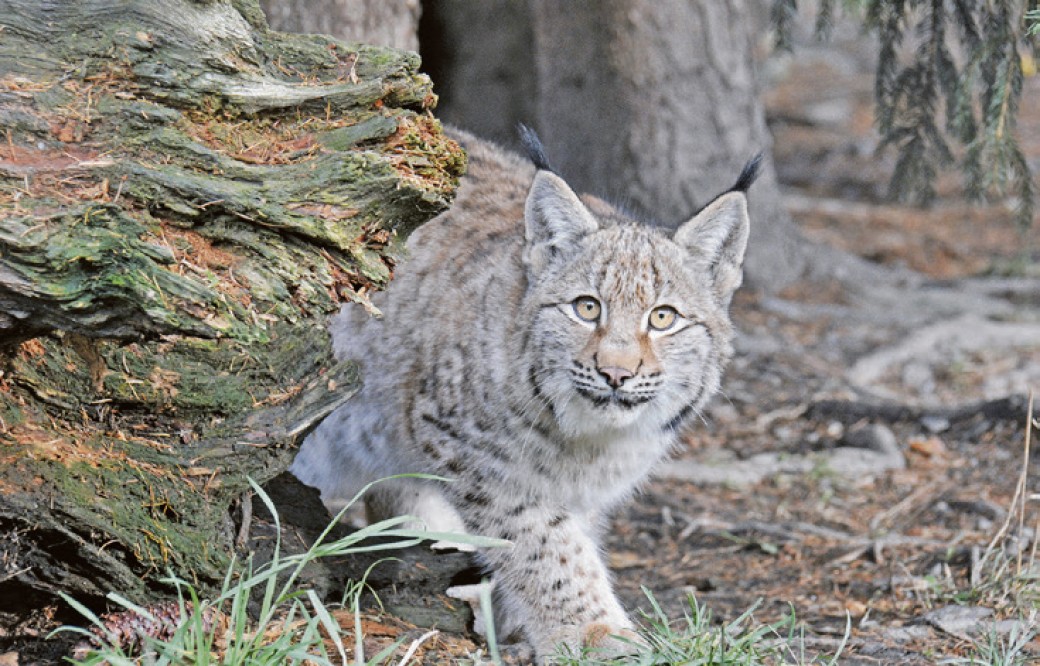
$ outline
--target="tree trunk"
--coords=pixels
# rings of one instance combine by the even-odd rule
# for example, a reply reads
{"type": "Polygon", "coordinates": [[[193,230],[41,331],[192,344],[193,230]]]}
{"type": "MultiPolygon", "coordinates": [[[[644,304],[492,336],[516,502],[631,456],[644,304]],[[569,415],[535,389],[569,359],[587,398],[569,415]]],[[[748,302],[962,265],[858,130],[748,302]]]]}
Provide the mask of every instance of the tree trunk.
{"type": "Polygon", "coordinates": [[[269,33],[255,0],[0,0],[0,122],[7,130],[0,148],[0,621],[9,608],[64,591],[88,599],[114,590],[141,599],[169,569],[206,583],[222,576],[234,540],[228,505],[248,489],[247,476],[261,482],[285,469],[298,440],[360,385],[354,364],[334,361],[324,320],[346,300],[367,303],[366,292],[384,285],[392,273],[395,247],[410,230],[448,205],[465,160],[427,112],[435,98],[414,54],[340,42],[329,38],[269,33]]]}
{"type": "Polygon", "coordinates": [[[534,0],[540,131],[561,172],[580,189],[600,192],[630,203],[672,226],[683,221],[715,195],[731,187],[744,162],[761,150],[765,155],[762,174],[749,196],[754,221],[747,263],[748,280],[759,286],[779,287],[799,277],[805,269],[805,256],[797,244],[798,234],[782,207],[770,152],[771,142],[758,96],[752,58],[751,16],[746,0],[611,0],[571,3],[534,0]]]}
{"type": "Polygon", "coordinates": [[[260,0],[272,29],[286,32],[326,34],[340,39],[397,48],[415,52],[419,50],[418,27],[421,10],[421,0],[260,0]]]}

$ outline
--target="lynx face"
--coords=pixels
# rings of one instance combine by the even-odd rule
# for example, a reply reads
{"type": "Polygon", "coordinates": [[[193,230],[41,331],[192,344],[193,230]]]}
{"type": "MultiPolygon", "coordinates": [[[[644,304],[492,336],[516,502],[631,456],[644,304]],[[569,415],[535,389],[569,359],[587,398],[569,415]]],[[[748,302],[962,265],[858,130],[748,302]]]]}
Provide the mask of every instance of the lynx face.
{"type": "Polygon", "coordinates": [[[596,216],[592,208],[606,212],[603,203],[583,204],[557,176],[543,171],[538,174],[527,203],[528,248],[525,254],[529,279],[528,302],[533,315],[530,337],[530,379],[550,403],[562,430],[575,438],[620,429],[661,430],[695,412],[718,387],[721,368],[731,353],[731,327],[725,310],[732,290],[739,282],[739,259],[736,279],[727,271],[725,251],[746,241],[746,212],[742,194],[724,195],[669,238],[659,230],[640,226],[612,211],[596,216]],[[720,287],[720,278],[730,282],[720,287]]]}

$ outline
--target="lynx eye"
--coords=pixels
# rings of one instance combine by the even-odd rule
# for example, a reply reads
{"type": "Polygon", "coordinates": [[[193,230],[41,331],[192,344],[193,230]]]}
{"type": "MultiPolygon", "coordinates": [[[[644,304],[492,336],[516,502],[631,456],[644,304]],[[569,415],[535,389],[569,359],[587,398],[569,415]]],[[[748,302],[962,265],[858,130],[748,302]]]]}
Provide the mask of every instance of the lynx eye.
{"type": "Polygon", "coordinates": [[[602,309],[601,305],[598,300],[590,296],[581,296],[573,301],[572,305],[575,313],[581,320],[588,322],[595,322],[599,319],[602,309]]]}
{"type": "Polygon", "coordinates": [[[652,330],[663,331],[670,329],[675,324],[678,314],[676,310],[669,306],[660,306],[651,311],[649,317],[649,325],[652,330]]]}

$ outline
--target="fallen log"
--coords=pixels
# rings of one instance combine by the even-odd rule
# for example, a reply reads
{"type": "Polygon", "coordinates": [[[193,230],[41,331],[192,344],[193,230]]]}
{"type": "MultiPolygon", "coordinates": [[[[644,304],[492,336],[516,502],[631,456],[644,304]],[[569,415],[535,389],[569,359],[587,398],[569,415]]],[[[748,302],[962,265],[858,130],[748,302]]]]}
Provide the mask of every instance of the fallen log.
{"type": "Polygon", "coordinates": [[[224,575],[237,530],[228,507],[248,489],[247,476],[262,482],[283,471],[301,437],[360,386],[357,368],[333,358],[324,319],[346,301],[368,305],[367,295],[391,279],[395,254],[408,232],[450,204],[465,158],[429,113],[436,99],[415,54],[269,30],[255,0],[0,0],[0,436],[0,625],[19,606],[47,603],[59,590],[89,601],[115,590],[133,599],[153,596],[167,569],[205,584],[224,575]]]}

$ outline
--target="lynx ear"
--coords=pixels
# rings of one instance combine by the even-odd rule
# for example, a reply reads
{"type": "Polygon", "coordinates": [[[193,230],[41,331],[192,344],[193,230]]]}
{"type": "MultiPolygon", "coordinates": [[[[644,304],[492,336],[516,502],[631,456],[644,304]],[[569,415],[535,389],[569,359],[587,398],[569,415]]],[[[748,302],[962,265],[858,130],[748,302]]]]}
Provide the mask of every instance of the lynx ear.
{"type": "Polygon", "coordinates": [[[568,255],[575,248],[582,237],[597,230],[598,225],[595,219],[565,182],[558,176],[548,170],[538,170],[529,191],[525,206],[526,245],[523,254],[523,261],[534,273],[546,267],[555,257],[568,255]]]}
{"type": "Polygon", "coordinates": [[[673,241],[686,249],[699,269],[710,275],[714,292],[721,303],[728,304],[734,292],[742,282],[742,264],[747,244],[750,226],[746,198],[742,191],[730,191],[718,197],[677,230],[673,237],[673,241]]]}

